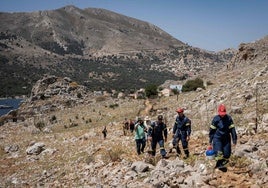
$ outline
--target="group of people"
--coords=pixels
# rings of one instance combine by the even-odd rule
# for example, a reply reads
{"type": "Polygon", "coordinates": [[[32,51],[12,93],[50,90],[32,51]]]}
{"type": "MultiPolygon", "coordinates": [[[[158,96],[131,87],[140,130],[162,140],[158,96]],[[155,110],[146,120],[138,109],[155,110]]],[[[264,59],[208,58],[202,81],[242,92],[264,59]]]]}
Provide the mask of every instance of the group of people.
{"type": "MultiPolygon", "coordinates": [[[[231,136],[232,138],[233,144],[237,144],[237,136],[234,124],[231,116],[226,113],[226,108],[222,103],[218,108],[218,114],[213,117],[209,131],[209,144],[212,146],[216,156],[215,158],[217,162],[215,168],[223,169],[228,162],[228,160],[231,154],[231,136]]],[[[156,150],[157,144],[159,145],[162,158],[168,158],[167,153],[164,146],[164,143],[167,142],[167,138],[168,134],[167,127],[163,120],[163,116],[159,115],[157,118],[157,121],[152,122],[146,117],[144,121],[142,118],[138,118],[138,119],[134,126],[135,137],[137,154],[139,155],[144,152],[147,142],[151,142],[151,148],[150,152],[152,156],[156,156],[156,150]]],[[[184,159],[188,158],[190,153],[189,151],[188,144],[191,134],[191,120],[185,116],[183,107],[176,110],[177,114],[172,131],[173,137],[172,144],[173,146],[168,153],[172,153],[174,148],[176,150],[177,156],[180,156],[182,153],[179,146],[179,142],[181,141],[183,152],[184,150],[184,159]]]]}
{"type": "Polygon", "coordinates": [[[126,117],[123,123],[123,127],[121,128],[123,128],[123,132],[124,136],[126,136],[128,131],[130,131],[132,134],[134,130],[134,125],[135,125],[134,121],[131,119],[128,120],[126,117]]]}

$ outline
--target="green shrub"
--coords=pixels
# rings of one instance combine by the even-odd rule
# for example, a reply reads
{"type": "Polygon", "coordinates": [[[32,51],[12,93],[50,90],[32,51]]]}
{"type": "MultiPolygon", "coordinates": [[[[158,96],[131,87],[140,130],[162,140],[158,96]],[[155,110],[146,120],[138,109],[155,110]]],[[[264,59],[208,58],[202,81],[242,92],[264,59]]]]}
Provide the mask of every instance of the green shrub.
{"type": "Polygon", "coordinates": [[[203,80],[199,78],[197,78],[193,80],[189,80],[183,85],[182,90],[182,92],[194,91],[198,88],[202,88],[205,89],[204,85],[203,84],[203,80]]]}
{"type": "Polygon", "coordinates": [[[49,119],[50,123],[58,122],[57,121],[57,119],[55,115],[54,115],[49,119]]]}
{"type": "Polygon", "coordinates": [[[35,123],[35,127],[39,129],[41,132],[44,127],[45,127],[45,123],[42,121],[38,121],[40,122],[35,123]]]}
{"type": "Polygon", "coordinates": [[[157,89],[157,85],[153,84],[149,84],[151,85],[147,85],[145,88],[145,93],[148,98],[152,96],[156,96],[158,93],[157,89]]]}
{"type": "Polygon", "coordinates": [[[77,93],[77,98],[82,98],[82,94],[81,93],[77,93]]]}
{"type": "Polygon", "coordinates": [[[110,104],[109,107],[110,108],[114,109],[115,108],[119,106],[118,104],[110,104]]]}
{"type": "Polygon", "coordinates": [[[175,95],[179,94],[179,90],[175,88],[176,89],[172,89],[172,91],[175,95]]]}

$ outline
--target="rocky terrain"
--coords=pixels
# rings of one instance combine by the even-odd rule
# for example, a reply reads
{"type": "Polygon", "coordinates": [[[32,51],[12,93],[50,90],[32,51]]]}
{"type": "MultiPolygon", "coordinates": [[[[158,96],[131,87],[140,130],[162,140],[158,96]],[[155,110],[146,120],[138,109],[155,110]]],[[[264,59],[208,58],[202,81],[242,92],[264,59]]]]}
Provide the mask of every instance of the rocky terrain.
{"type": "Polygon", "coordinates": [[[0,187],[188,187],[240,187],[263,188],[268,186],[268,99],[267,93],[268,89],[268,41],[266,37],[260,40],[247,44],[241,44],[238,51],[228,65],[224,66],[219,72],[200,75],[208,84],[206,88],[173,96],[154,99],[136,100],[129,98],[118,98],[107,96],[97,96],[69,78],[61,78],[54,76],[48,76],[41,79],[34,85],[31,95],[21,106],[16,114],[19,118],[16,123],[6,119],[0,129],[0,187]],[[190,142],[190,157],[186,159],[176,157],[175,153],[170,153],[168,159],[161,159],[158,151],[155,158],[150,157],[147,153],[138,156],[135,151],[134,136],[130,133],[123,135],[122,124],[125,117],[134,119],[138,116],[144,117],[149,116],[153,122],[159,114],[163,114],[169,130],[168,142],[164,145],[167,150],[171,147],[171,137],[170,130],[173,125],[178,107],[185,107],[185,113],[192,121],[192,134],[190,142]],[[204,153],[208,145],[208,129],[212,118],[216,113],[217,107],[221,102],[227,106],[227,112],[233,117],[238,135],[238,142],[232,153],[227,172],[214,170],[215,160],[207,160],[204,153]],[[108,132],[107,139],[103,138],[101,132],[104,126],[107,126],[108,132]]]}
{"type": "Polygon", "coordinates": [[[128,89],[129,90],[145,86],[151,83],[158,85],[162,84],[166,80],[181,80],[201,73],[205,71],[215,71],[226,65],[231,59],[236,50],[230,49],[220,52],[210,52],[187,45],[171,36],[161,29],[149,23],[112,12],[107,10],[90,8],[82,9],[72,6],[67,6],[59,9],[26,13],[0,13],[0,88],[0,97],[16,95],[25,95],[29,96],[33,85],[46,74],[55,75],[59,77],[68,77],[91,90],[106,90],[115,89],[119,91],[128,89]]]}

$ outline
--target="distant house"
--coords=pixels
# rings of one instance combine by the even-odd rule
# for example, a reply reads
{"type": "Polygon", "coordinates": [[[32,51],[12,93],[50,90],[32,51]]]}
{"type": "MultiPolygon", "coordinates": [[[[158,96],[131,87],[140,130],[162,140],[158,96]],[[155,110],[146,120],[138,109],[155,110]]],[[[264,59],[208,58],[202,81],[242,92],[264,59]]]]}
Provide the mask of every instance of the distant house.
{"type": "Polygon", "coordinates": [[[145,89],[143,88],[140,89],[135,92],[136,93],[130,94],[127,96],[134,99],[145,98],[146,94],[145,93],[145,89]]]}
{"type": "Polygon", "coordinates": [[[102,96],[103,95],[102,91],[94,91],[94,96],[102,96]]]}
{"type": "Polygon", "coordinates": [[[173,90],[177,90],[180,94],[182,90],[182,85],[170,85],[170,89],[173,90]]]}
{"type": "Polygon", "coordinates": [[[164,89],[159,92],[159,96],[163,96],[167,97],[171,95],[171,89],[166,88],[164,89]]]}

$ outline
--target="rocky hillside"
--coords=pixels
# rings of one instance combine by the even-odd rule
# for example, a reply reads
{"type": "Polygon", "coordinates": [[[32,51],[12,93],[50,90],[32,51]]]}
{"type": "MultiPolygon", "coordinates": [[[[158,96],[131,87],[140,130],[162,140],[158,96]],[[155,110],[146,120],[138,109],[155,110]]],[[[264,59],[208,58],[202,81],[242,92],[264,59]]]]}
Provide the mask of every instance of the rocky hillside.
{"type": "Polygon", "coordinates": [[[148,49],[153,50],[157,49],[156,46],[160,49],[167,49],[171,46],[176,47],[185,45],[162,30],[151,24],[115,13],[107,10],[90,8],[82,10],[72,6],[68,6],[56,10],[32,12],[33,13],[1,13],[1,22],[6,24],[1,25],[1,31],[12,33],[22,37],[26,40],[44,49],[61,55],[65,54],[84,55],[95,55],[93,54],[105,55],[113,53],[113,51],[117,53],[121,52],[148,49]]]}
{"type": "Polygon", "coordinates": [[[268,94],[268,76],[267,37],[262,40],[247,44],[242,44],[238,52],[229,64],[214,74],[202,75],[205,80],[212,82],[205,89],[181,94],[177,96],[165,97],[152,100],[134,100],[129,98],[119,99],[106,96],[94,96],[69,78],[47,77],[37,82],[32,91],[32,97],[23,104],[17,112],[17,116],[24,116],[16,122],[6,119],[0,129],[1,134],[0,151],[0,187],[140,187],[258,187],[263,188],[268,186],[267,172],[268,162],[268,94]],[[169,159],[161,159],[158,150],[155,158],[150,157],[147,153],[137,156],[135,149],[135,142],[132,134],[123,135],[122,124],[125,117],[134,119],[138,116],[149,116],[153,122],[158,114],[163,114],[169,130],[168,142],[164,145],[168,151],[171,146],[171,130],[176,115],[175,111],[179,106],[185,108],[185,113],[192,121],[192,134],[190,142],[190,156],[187,160],[176,156],[174,152],[169,154],[169,159]],[[233,117],[238,135],[238,142],[232,153],[227,172],[218,171],[214,169],[215,161],[206,159],[204,153],[208,144],[208,129],[212,118],[216,113],[217,106],[223,102],[227,107],[227,112],[233,117]],[[101,132],[104,126],[108,126],[108,137],[104,140],[101,132]]]}
{"type": "Polygon", "coordinates": [[[59,77],[68,77],[87,87],[89,90],[102,90],[115,89],[119,90],[134,89],[139,87],[143,87],[151,83],[158,85],[162,84],[166,80],[180,80],[195,75],[200,74],[205,71],[213,71],[225,66],[228,61],[232,58],[234,50],[217,53],[210,52],[189,46],[174,38],[159,28],[149,23],[112,12],[107,10],[90,8],[81,10],[73,6],[69,6],[54,10],[42,11],[27,13],[0,13],[0,87],[4,89],[0,91],[0,96],[20,95],[25,94],[29,95],[32,87],[36,81],[42,78],[44,74],[55,75],[59,77]]]}

